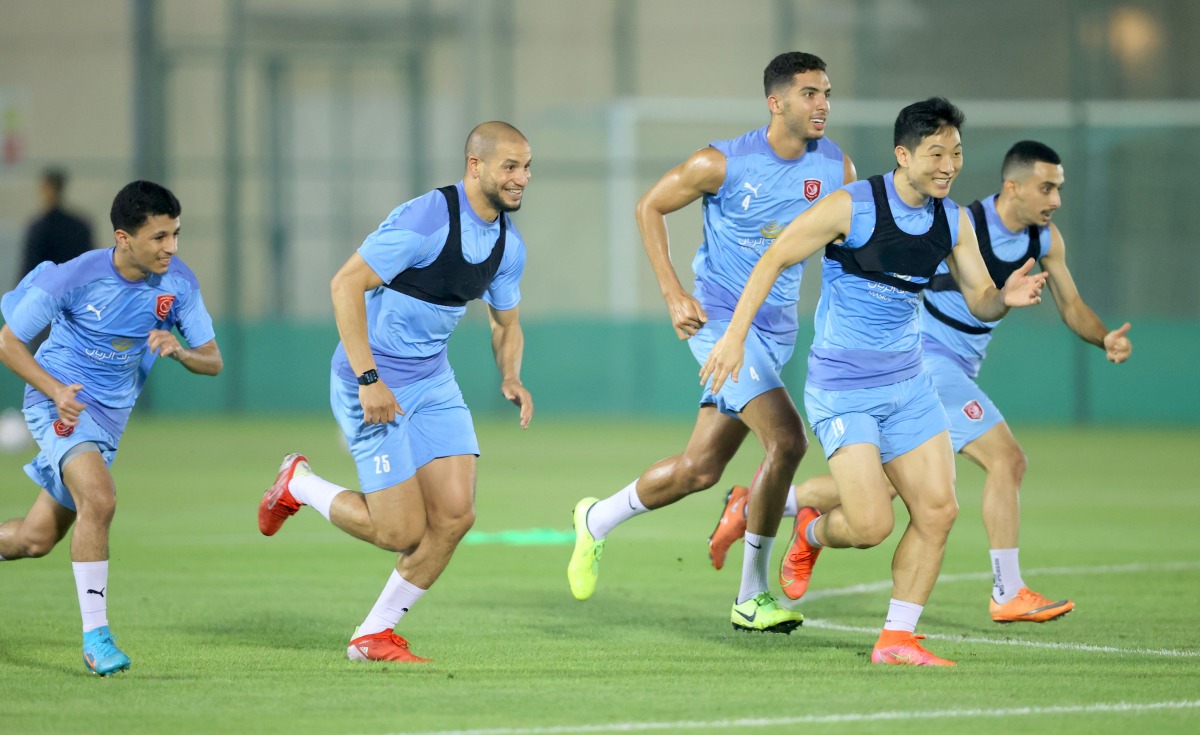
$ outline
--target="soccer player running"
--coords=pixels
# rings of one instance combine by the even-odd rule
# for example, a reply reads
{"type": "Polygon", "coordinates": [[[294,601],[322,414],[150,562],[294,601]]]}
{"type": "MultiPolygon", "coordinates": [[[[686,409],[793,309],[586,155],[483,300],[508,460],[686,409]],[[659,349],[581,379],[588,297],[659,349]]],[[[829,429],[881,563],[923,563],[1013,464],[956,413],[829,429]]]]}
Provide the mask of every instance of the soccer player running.
{"type": "MultiPolygon", "coordinates": [[[[773,59],[763,73],[770,123],[736,139],[713,142],[664,175],[642,198],[635,211],[643,243],[660,286],[676,333],[701,363],[724,332],[752,268],[786,224],[826,194],[855,179],[854,165],[824,133],[830,106],[830,83],[822,59],[808,53],[788,52],[773,59]],[[693,295],[681,286],[671,261],[665,216],[703,198],[704,238],[693,263],[696,275],[693,295]]],[[[691,437],[682,453],[657,462],[626,487],[605,499],[583,498],[573,509],[576,544],[566,572],[573,596],[584,601],[593,594],[606,538],[616,526],[642,513],[674,503],[688,494],[714,486],[750,431],[760,440],[766,457],[749,494],[748,545],[741,585],[730,616],[735,630],[789,633],[804,621],[801,613],[781,607],[769,590],[767,566],[791,479],[807,448],[803,424],[779,374],[793,351],[797,329],[796,305],[803,265],[788,268],[758,303],[766,302],[746,326],[748,379],[719,396],[705,389],[691,437]]]]}
{"type": "Polygon", "coordinates": [[[954,665],[924,649],[914,631],[940,570],[947,536],[958,512],[954,494],[954,466],[946,415],[923,365],[918,322],[919,294],[945,259],[972,313],[981,320],[997,321],[1012,307],[1038,304],[1046,274],[1029,275],[1032,258],[1011,274],[1001,288],[994,287],[965,213],[947,196],[962,163],[961,112],[944,98],[931,98],[902,109],[893,128],[897,168],[891,173],[852,184],[826,198],[790,224],[756,265],[723,339],[713,348],[700,374],[719,393],[729,377],[743,383],[747,377],[744,343],[754,314],[781,272],[825,247],[822,291],[815,318],[815,339],[810,353],[805,394],[806,411],[825,452],[842,500],[815,529],[823,546],[866,548],[880,544],[894,525],[890,488],[894,486],[909,510],[910,521],[892,559],[893,589],[886,620],[872,652],[872,662],[885,664],[954,665]]]}
{"type": "Polygon", "coordinates": [[[350,659],[425,663],[393,629],[444,571],[456,547],[473,524],[478,445],[470,415],[447,359],[447,341],[471,300],[482,298],[488,304],[494,356],[501,376],[501,393],[519,408],[521,428],[527,428],[533,413],[532,397],[519,378],[524,340],[519,320],[519,283],[525,261],[525,242],[506,213],[518,211],[530,179],[531,149],[525,137],[507,122],[480,123],[466,139],[466,172],[459,184],[436,189],[397,207],[335,275],[331,285],[334,313],[341,341],[332,358],[331,404],[356,464],[362,493],[343,488],[316,476],[301,453],[285,456],[274,484],[265,494],[258,509],[259,530],[270,537],[305,504],[347,533],[400,556],[374,607],[353,634],[346,652],[350,659]]]}
{"type": "MultiPolygon", "coordinates": [[[[926,290],[920,324],[925,366],[947,411],[953,448],[983,468],[987,474],[982,495],[983,520],[989,540],[994,581],[989,613],[996,623],[1043,622],[1062,617],[1075,607],[1071,600],[1051,600],[1025,586],[1018,561],[1019,491],[1026,468],[1025,456],[1000,412],[975,381],[998,321],[983,321],[972,315],[946,264],[941,264],[926,290]]],[[[967,207],[992,281],[998,287],[1030,257],[1040,262],[1063,322],[1081,338],[1105,350],[1108,361],[1122,363],[1130,356],[1129,322],[1111,331],[1082,299],[1067,266],[1064,239],[1050,217],[1060,206],[1064,175],[1059,155],[1044,143],[1022,140],[1011,147],[1002,162],[1002,191],[967,207]]],[[[795,488],[784,515],[797,517],[791,546],[781,562],[780,582],[787,597],[798,600],[806,591],[821,545],[813,543],[818,517],[840,503],[836,485],[829,475],[812,478],[795,488]]],[[[745,525],[740,513],[731,513],[725,526],[736,539],[738,523],[745,525]]]]}
{"type": "Polygon", "coordinates": [[[116,645],[108,623],[109,532],[116,508],[115,484],[109,471],[131,411],[156,357],[171,357],[192,373],[216,376],[224,366],[195,275],[176,255],[179,242],[181,204],[169,190],[153,182],[135,181],[116,194],[111,210],[115,247],[91,251],[59,265],[46,261],[37,266],[0,300],[5,325],[0,330],[0,361],[27,383],[23,410],[30,430],[40,446],[40,453],[24,468],[27,475],[42,488],[26,516],[0,524],[0,560],[45,557],[74,524],[70,552],[83,624],[83,661],[89,671],[103,676],[131,668],[130,658],[116,645]],[[25,344],[49,324],[49,336],[33,356],[25,344]],[[190,346],[184,347],[171,330],[177,327],[190,346]]]}

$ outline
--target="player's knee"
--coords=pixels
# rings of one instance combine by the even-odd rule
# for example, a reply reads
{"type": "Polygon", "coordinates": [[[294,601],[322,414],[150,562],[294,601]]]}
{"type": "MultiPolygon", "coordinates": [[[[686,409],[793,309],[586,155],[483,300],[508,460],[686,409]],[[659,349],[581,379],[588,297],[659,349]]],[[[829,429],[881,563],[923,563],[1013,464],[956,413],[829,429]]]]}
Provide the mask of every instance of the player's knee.
{"type": "Polygon", "coordinates": [[[866,515],[847,522],[850,543],[853,547],[862,549],[871,548],[879,545],[889,537],[894,527],[894,516],[889,512],[878,512],[866,515]]]}
{"type": "Polygon", "coordinates": [[[76,500],[78,520],[85,523],[89,521],[95,523],[110,524],[114,516],[117,502],[115,494],[111,491],[107,492],[100,491],[96,492],[82,493],[76,500]]]}
{"type": "Polygon", "coordinates": [[[418,528],[412,523],[400,522],[380,527],[376,527],[373,542],[376,546],[384,550],[399,553],[412,553],[421,542],[424,534],[424,528],[418,528]]]}
{"type": "Polygon", "coordinates": [[[1002,458],[1001,471],[1003,471],[1014,481],[1019,484],[1023,478],[1027,469],[1028,459],[1022,450],[1018,447],[1009,452],[1002,458]]]}
{"type": "Polygon", "coordinates": [[[765,444],[766,461],[793,473],[806,453],[808,446],[807,439],[802,429],[798,432],[788,432],[782,433],[765,444]]]}
{"type": "Polygon", "coordinates": [[[438,517],[435,521],[431,519],[431,531],[436,532],[445,542],[455,545],[460,541],[473,526],[476,518],[474,507],[466,507],[438,517]]]}
{"type": "Polygon", "coordinates": [[[720,480],[723,473],[724,467],[707,458],[702,459],[692,458],[684,455],[677,466],[677,470],[682,476],[684,483],[691,493],[714,487],[720,480]]]}
{"type": "Polygon", "coordinates": [[[939,534],[948,534],[958,516],[958,503],[952,494],[949,496],[928,502],[915,509],[909,509],[913,523],[931,532],[939,534]]]}
{"type": "Polygon", "coordinates": [[[53,533],[40,532],[23,532],[18,535],[19,553],[13,558],[42,558],[51,552],[59,540],[53,533]]]}

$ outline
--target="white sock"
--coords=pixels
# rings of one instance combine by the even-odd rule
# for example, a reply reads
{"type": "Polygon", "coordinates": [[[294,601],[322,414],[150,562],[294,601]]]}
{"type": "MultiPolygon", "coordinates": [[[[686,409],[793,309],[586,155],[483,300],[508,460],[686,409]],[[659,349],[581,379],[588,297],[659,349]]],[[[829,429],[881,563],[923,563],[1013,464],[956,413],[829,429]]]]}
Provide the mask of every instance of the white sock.
{"type": "Polygon", "coordinates": [[[745,536],[745,548],[742,573],[741,585],[736,602],[739,604],[769,589],[768,576],[768,569],[774,538],[759,535],[747,532],[745,536]]]}
{"type": "Polygon", "coordinates": [[[0,557],[0,561],[6,561],[6,560],[1,554],[0,557]]]}
{"type": "Polygon", "coordinates": [[[585,519],[589,531],[596,540],[601,540],[618,525],[648,510],[640,499],[636,491],[637,479],[609,497],[599,501],[590,508],[585,519]]]}
{"type": "Polygon", "coordinates": [[[335,497],[347,489],[327,481],[312,473],[302,474],[299,468],[289,483],[288,488],[295,499],[311,507],[323,516],[326,520],[330,520],[330,508],[335,497]]]}
{"type": "Polygon", "coordinates": [[[1017,548],[1011,549],[994,549],[990,550],[994,580],[992,598],[998,603],[1006,603],[1015,597],[1020,589],[1025,586],[1020,571],[1017,548]]]}
{"type": "Polygon", "coordinates": [[[109,561],[72,562],[83,626],[83,633],[108,625],[107,614],[107,582],[109,561]]]}
{"type": "Polygon", "coordinates": [[[794,485],[790,485],[788,489],[787,499],[783,513],[783,517],[794,517],[798,515],[798,506],[795,494],[796,487],[794,485]]]}
{"type": "Polygon", "coordinates": [[[819,542],[816,533],[816,527],[819,520],[819,516],[810,523],[809,523],[805,529],[805,538],[809,545],[814,548],[823,548],[823,544],[819,542]]]}
{"type": "Polygon", "coordinates": [[[393,629],[400,620],[426,591],[404,580],[397,571],[393,570],[386,585],[374,606],[358,630],[358,635],[361,636],[393,629]]]}
{"type": "Polygon", "coordinates": [[[915,632],[915,628],[923,611],[923,606],[914,603],[897,600],[893,598],[889,601],[889,606],[883,629],[888,630],[915,632]]]}

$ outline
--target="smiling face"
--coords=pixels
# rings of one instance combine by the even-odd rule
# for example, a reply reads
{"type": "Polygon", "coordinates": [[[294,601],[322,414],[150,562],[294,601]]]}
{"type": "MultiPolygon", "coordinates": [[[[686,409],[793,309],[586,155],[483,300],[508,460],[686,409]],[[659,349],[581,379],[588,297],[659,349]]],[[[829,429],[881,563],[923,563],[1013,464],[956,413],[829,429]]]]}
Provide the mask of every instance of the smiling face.
{"type": "Polygon", "coordinates": [[[800,140],[814,140],[824,136],[827,118],[830,108],[831,86],[827,75],[824,71],[812,70],[795,74],[789,87],[779,90],[768,97],[769,108],[773,115],[781,116],[784,126],[790,134],[800,140]]]}
{"type": "Polygon", "coordinates": [[[896,176],[904,175],[908,183],[915,192],[924,197],[943,198],[949,195],[952,182],[961,170],[963,161],[963,151],[959,129],[952,126],[945,126],[932,135],[925,136],[913,150],[903,146],[896,146],[895,152],[899,168],[896,176]]]}
{"type": "Polygon", "coordinates": [[[1045,226],[1049,224],[1052,214],[1062,205],[1061,194],[1065,179],[1062,164],[1054,164],[1044,161],[1036,161],[1031,166],[1019,168],[1013,176],[1005,180],[1004,189],[1014,204],[1016,214],[1022,225],[1045,226]]]}
{"type": "Polygon", "coordinates": [[[122,230],[116,230],[116,264],[122,275],[132,280],[139,280],[154,274],[165,274],[178,248],[178,241],[180,230],[180,219],[166,214],[150,215],[143,225],[133,233],[122,230]]]}
{"type": "Polygon", "coordinates": [[[468,157],[468,172],[478,176],[479,189],[491,207],[498,213],[518,211],[522,203],[523,193],[531,178],[531,147],[525,139],[513,136],[499,140],[486,158],[468,157]]]}

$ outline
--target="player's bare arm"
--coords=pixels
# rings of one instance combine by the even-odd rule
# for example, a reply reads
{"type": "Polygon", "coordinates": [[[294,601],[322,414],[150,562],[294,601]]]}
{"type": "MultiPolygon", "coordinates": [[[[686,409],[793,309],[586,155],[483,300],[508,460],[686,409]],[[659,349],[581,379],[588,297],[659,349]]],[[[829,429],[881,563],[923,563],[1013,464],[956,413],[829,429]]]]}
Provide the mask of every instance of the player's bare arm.
{"type": "Polygon", "coordinates": [[[762,256],[752,271],[725,333],[714,346],[700,372],[701,385],[712,379],[711,391],[716,394],[727,378],[732,377],[735,383],[744,358],[744,342],[754,318],[781,273],[789,267],[801,262],[831,242],[844,239],[849,229],[852,218],[852,202],[850,194],[842,189],[819,201],[791,222],[762,256]]]}
{"type": "Polygon", "coordinates": [[[634,212],[644,246],[658,282],[678,338],[684,340],[695,334],[707,322],[707,317],[698,301],[680,283],[670,257],[668,233],[665,216],[686,206],[706,194],[715,194],[724,181],[726,172],[725,155],[713,148],[705,148],[696,152],[683,163],[667,172],[640,200],[634,212]]]}
{"type": "Polygon", "coordinates": [[[1082,339],[1105,350],[1107,359],[1115,363],[1124,362],[1130,355],[1132,347],[1127,335],[1131,325],[1127,322],[1116,330],[1109,330],[1095,313],[1083,300],[1067,266],[1064,240],[1056,225],[1050,224],[1051,248],[1040,262],[1043,271],[1047,274],[1047,281],[1059,312],[1065,324],[1082,339]]]}
{"type": "Polygon", "coordinates": [[[1040,303],[1042,290],[1046,279],[1046,273],[1029,274],[1035,263],[1032,258],[1011,274],[1002,289],[995,288],[980,252],[977,237],[964,208],[959,210],[959,236],[957,245],[946,260],[951,273],[959,287],[972,314],[984,321],[995,321],[1004,317],[1010,308],[1029,306],[1040,303]]]}
{"type": "MultiPolygon", "coordinates": [[[[359,254],[355,253],[335,275],[331,282],[331,294],[336,325],[352,369],[357,376],[376,368],[367,335],[367,319],[364,292],[383,286],[383,281],[359,254]]],[[[390,389],[381,379],[368,385],[359,385],[359,399],[364,411],[364,422],[368,424],[382,424],[394,422],[397,413],[404,414],[390,389]]]]}
{"type": "Polygon", "coordinates": [[[848,155],[844,155],[844,185],[857,181],[857,176],[855,167],[851,159],[848,155]]]}
{"type": "Polygon", "coordinates": [[[148,339],[148,349],[162,357],[169,357],[181,363],[190,373],[204,375],[217,376],[223,368],[223,359],[215,339],[196,347],[183,347],[174,333],[168,330],[151,330],[148,339]]]}
{"type": "Polygon", "coordinates": [[[76,394],[83,389],[83,385],[76,383],[66,385],[55,378],[38,364],[24,342],[18,339],[6,323],[0,330],[0,361],[22,380],[46,396],[54,400],[61,420],[69,426],[77,425],[80,413],[87,407],[76,399],[76,394]]]}
{"type": "Polygon", "coordinates": [[[501,391],[505,398],[517,406],[520,412],[520,422],[522,429],[527,428],[533,414],[533,401],[530,393],[524,386],[520,378],[524,341],[523,332],[519,320],[519,306],[506,310],[497,310],[489,306],[489,318],[492,335],[492,347],[497,366],[501,376],[501,391]]]}

